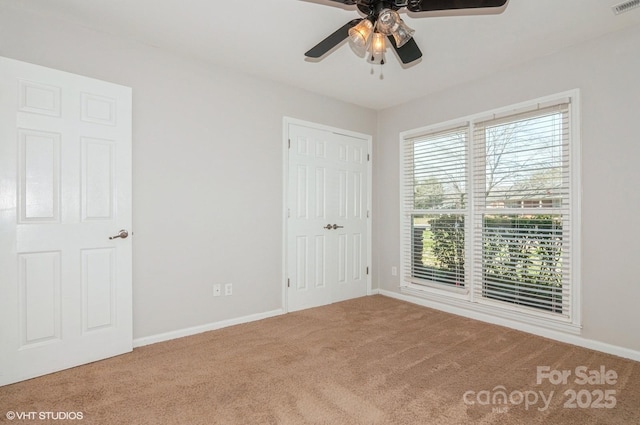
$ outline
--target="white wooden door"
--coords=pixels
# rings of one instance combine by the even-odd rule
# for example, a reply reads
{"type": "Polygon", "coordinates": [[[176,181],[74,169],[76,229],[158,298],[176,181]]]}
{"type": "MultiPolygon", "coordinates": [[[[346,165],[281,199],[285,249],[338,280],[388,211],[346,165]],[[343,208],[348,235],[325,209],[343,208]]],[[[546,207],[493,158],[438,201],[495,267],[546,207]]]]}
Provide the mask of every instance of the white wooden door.
{"type": "Polygon", "coordinates": [[[289,312],[367,295],[369,288],[369,260],[370,256],[368,207],[369,203],[369,165],[368,156],[370,141],[364,136],[347,135],[327,129],[290,123],[288,127],[288,139],[290,143],[288,151],[287,214],[287,305],[289,312]]]}
{"type": "Polygon", "coordinates": [[[5,58],[0,58],[0,386],[127,352],[132,350],[132,253],[131,238],[108,239],[123,229],[131,231],[131,89],[120,86],[5,58]]]}

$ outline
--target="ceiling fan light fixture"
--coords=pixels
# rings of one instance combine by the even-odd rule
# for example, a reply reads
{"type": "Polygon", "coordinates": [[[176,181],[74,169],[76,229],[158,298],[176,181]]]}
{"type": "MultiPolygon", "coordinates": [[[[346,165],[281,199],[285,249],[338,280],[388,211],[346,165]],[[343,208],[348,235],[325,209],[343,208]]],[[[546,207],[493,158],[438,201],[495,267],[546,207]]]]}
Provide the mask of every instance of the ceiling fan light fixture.
{"type": "Polygon", "coordinates": [[[401,47],[409,41],[412,37],[415,32],[416,31],[408,26],[401,20],[397,29],[392,34],[395,40],[397,47],[401,47]]]}
{"type": "Polygon", "coordinates": [[[372,39],[371,46],[371,52],[373,57],[379,57],[384,54],[386,50],[385,35],[379,32],[375,32],[372,39]]]}
{"type": "Polygon", "coordinates": [[[364,18],[356,25],[350,28],[348,32],[350,40],[357,46],[361,48],[366,48],[373,33],[373,24],[368,18],[364,18]]]}
{"type": "Polygon", "coordinates": [[[411,39],[415,31],[404,23],[397,11],[389,9],[384,9],[379,13],[376,25],[376,30],[385,35],[394,37],[397,47],[401,47],[411,39]]]}
{"type": "Polygon", "coordinates": [[[376,28],[380,33],[388,36],[393,34],[397,30],[398,26],[401,22],[401,19],[399,15],[396,11],[389,9],[384,9],[379,13],[376,28]]]}

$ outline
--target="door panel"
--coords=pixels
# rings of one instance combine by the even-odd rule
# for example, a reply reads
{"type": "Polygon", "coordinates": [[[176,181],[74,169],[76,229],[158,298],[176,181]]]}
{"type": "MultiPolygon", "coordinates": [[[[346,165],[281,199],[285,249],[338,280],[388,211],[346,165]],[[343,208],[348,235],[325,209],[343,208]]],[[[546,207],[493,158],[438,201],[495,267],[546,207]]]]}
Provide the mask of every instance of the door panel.
{"type": "Polygon", "coordinates": [[[342,300],[366,295],[368,290],[368,277],[366,273],[368,258],[368,220],[366,213],[368,206],[368,166],[367,155],[369,140],[302,125],[290,124],[288,128],[290,143],[288,155],[288,186],[287,257],[289,285],[287,299],[289,311],[323,305],[342,300]]]}
{"type": "Polygon", "coordinates": [[[60,216],[60,186],[59,182],[60,170],[60,134],[47,132],[23,129],[18,129],[19,157],[18,161],[19,197],[19,215],[21,223],[36,222],[59,222],[60,216]]]}
{"type": "Polygon", "coordinates": [[[114,196],[116,184],[116,178],[114,166],[115,162],[115,150],[116,142],[112,140],[105,140],[83,137],[81,141],[81,195],[82,221],[101,220],[112,220],[114,215],[114,196]]]}
{"type": "Polygon", "coordinates": [[[83,330],[85,334],[103,329],[116,327],[117,323],[115,322],[117,301],[115,298],[117,287],[115,279],[116,253],[114,248],[103,248],[99,249],[81,249],[82,262],[81,266],[83,303],[83,330]]]}
{"type": "Polygon", "coordinates": [[[109,240],[109,236],[131,227],[131,92],[129,88],[0,57],[0,268],[2,272],[0,283],[0,385],[10,383],[123,353],[132,350],[131,239],[109,240]]]}
{"type": "Polygon", "coordinates": [[[327,236],[323,228],[327,224],[328,192],[331,175],[327,158],[327,140],[324,133],[318,132],[307,134],[300,132],[292,134],[291,142],[288,186],[289,190],[290,214],[288,240],[289,262],[292,303],[302,308],[330,303],[331,295],[327,285],[333,278],[327,267],[332,261],[329,257],[333,254],[327,250],[327,236]]]}
{"type": "Polygon", "coordinates": [[[19,296],[19,308],[20,316],[18,320],[20,336],[20,350],[34,345],[61,339],[61,282],[60,278],[61,262],[61,252],[42,252],[38,253],[18,254],[18,260],[19,270],[18,274],[19,296]]]}

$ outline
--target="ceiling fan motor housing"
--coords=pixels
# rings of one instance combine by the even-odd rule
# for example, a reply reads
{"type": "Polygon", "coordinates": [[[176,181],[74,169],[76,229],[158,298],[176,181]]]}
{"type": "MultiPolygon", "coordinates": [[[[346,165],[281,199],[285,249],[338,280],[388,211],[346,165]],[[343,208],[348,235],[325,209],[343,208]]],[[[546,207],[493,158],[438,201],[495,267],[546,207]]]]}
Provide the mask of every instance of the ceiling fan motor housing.
{"type": "MultiPolygon", "coordinates": [[[[369,18],[377,21],[378,16],[381,11],[385,9],[398,10],[403,7],[407,5],[406,1],[378,0],[361,0],[357,2],[357,8],[369,18]]],[[[419,2],[421,0],[415,0],[419,2]]]]}

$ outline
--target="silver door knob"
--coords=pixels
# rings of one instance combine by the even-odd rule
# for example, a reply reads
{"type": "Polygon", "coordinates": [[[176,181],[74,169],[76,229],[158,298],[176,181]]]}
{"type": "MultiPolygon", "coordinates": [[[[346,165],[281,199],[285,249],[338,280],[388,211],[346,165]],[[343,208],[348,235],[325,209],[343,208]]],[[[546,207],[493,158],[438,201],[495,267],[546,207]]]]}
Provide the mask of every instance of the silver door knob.
{"type": "Polygon", "coordinates": [[[332,228],[335,230],[339,228],[344,228],[344,226],[338,226],[337,224],[333,224],[332,228]]]}
{"type": "Polygon", "coordinates": [[[118,235],[112,236],[108,238],[111,240],[118,238],[126,239],[128,236],[129,235],[127,231],[123,229],[119,231],[118,235]]]}
{"type": "Polygon", "coordinates": [[[332,225],[330,224],[328,224],[322,228],[329,230],[333,229],[332,225]]]}

